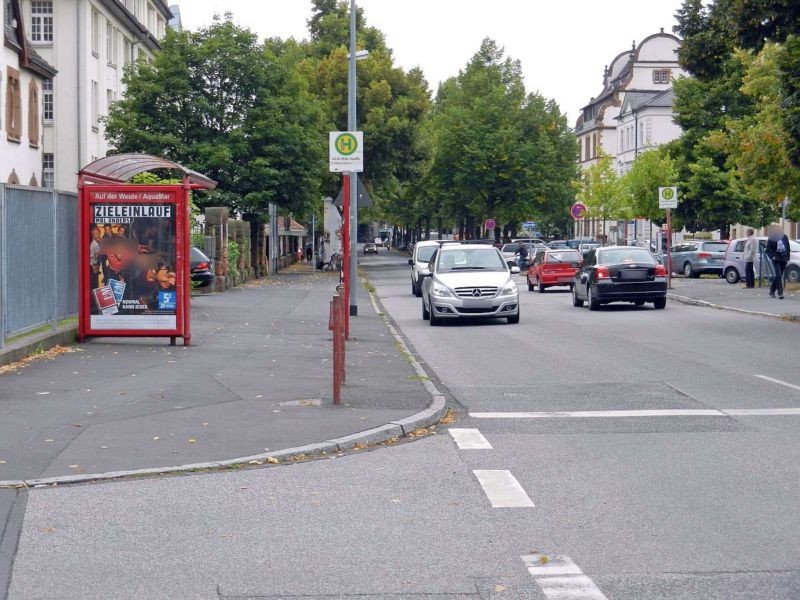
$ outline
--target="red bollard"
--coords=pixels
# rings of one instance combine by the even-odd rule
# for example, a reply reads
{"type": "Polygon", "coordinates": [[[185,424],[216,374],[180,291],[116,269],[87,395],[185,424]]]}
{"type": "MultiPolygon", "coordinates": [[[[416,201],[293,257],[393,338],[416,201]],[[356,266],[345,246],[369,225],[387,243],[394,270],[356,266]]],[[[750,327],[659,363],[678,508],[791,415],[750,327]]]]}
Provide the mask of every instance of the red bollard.
{"type": "Polygon", "coordinates": [[[337,405],[341,404],[341,387],[345,380],[345,338],[344,333],[345,323],[344,319],[346,307],[343,296],[337,295],[332,298],[330,307],[329,326],[333,333],[333,403],[337,405]]]}

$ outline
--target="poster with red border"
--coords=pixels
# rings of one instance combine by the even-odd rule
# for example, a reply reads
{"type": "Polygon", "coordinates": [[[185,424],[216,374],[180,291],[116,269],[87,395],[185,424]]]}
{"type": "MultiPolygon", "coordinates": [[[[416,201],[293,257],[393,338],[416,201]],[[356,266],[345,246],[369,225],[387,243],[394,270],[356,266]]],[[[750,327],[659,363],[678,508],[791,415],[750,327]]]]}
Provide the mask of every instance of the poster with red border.
{"type": "Polygon", "coordinates": [[[104,185],[86,185],[81,196],[81,240],[80,244],[82,321],[82,333],[91,336],[182,336],[184,331],[185,296],[189,291],[186,255],[187,226],[185,192],[182,186],[104,185]]]}

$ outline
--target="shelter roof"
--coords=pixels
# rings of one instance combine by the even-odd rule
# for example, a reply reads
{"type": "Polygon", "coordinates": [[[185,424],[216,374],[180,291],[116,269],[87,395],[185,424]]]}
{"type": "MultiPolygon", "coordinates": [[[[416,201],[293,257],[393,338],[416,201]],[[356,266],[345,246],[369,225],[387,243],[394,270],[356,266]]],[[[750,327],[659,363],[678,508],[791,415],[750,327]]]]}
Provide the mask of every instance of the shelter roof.
{"type": "Polygon", "coordinates": [[[80,170],[79,174],[84,176],[98,183],[125,183],[137,174],[160,169],[176,170],[182,172],[188,179],[189,183],[201,188],[212,189],[217,186],[217,182],[200,173],[189,169],[179,164],[160,157],[135,153],[128,153],[103,157],[87,165],[80,170]]]}

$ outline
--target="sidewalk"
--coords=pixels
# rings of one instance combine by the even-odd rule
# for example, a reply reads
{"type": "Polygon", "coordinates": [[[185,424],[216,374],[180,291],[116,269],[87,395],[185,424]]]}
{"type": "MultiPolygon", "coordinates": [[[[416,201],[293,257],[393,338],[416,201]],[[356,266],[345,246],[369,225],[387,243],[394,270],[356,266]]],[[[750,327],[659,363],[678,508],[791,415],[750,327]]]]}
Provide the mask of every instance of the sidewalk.
{"type": "Polygon", "coordinates": [[[718,307],[739,311],[779,317],[791,320],[800,320],[800,290],[794,289],[787,289],[783,300],[770,298],[768,284],[761,288],[747,289],[740,283],[732,285],[723,279],[711,278],[688,279],[684,278],[673,278],[669,297],[674,300],[718,307]]]}
{"type": "Polygon", "coordinates": [[[293,271],[219,294],[192,297],[192,347],[170,347],[168,339],[97,338],[51,360],[34,361],[23,368],[0,375],[0,481],[184,465],[225,460],[330,440],[403,419],[430,406],[431,396],[420,377],[398,347],[385,323],[376,315],[365,289],[361,291],[359,317],[351,319],[351,341],[347,345],[347,384],[343,389],[343,406],[332,406],[332,349],[327,307],[338,279],[334,274],[311,274],[310,267],[300,265],[293,271]]]}

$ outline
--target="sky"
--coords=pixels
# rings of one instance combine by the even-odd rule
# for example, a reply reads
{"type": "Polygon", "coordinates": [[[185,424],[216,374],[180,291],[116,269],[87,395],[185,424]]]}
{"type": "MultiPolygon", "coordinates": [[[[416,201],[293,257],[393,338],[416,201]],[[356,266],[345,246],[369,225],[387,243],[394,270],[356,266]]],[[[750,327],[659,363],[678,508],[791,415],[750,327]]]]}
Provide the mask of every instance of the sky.
{"type": "MultiPolygon", "coordinates": [[[[603,69],[615,56],[663,27],[665,32],[671,32],[681,0],[476,0],[357,0],[358,6],[364,9],[367,22],[384,32],[389,47],[393,50],[396,64],[406,69],[421,67],[434,93],[439,82],[457,74],[479,48],[483,38],[492,37],[513,58],[521,61],[527,89],[556,100],[572,124],[580,111],[602,88],[603,69]]],[[[168,0],[169,4],[179,4],[184,28],[195,29],[211,24],[214,13],[233,12],[235,23],[253,29],[260,37],[307,38],[306,22],[311,16],[311,0],[168,0]]]]}

